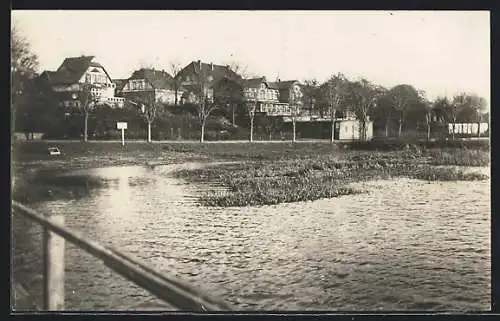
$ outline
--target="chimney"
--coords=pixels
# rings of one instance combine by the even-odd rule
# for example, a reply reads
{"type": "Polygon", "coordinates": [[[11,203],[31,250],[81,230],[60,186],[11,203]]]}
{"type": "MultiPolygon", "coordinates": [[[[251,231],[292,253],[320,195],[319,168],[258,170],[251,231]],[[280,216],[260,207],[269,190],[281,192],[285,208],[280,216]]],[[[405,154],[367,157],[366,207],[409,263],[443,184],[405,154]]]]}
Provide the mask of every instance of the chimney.
{"type": "Polygon", "coordinates": [[[213,72],[213,64],[211,61],[210,66],[210,68],[213,72]]]}
{"type": "Polygon", "coordinates": [[[200,70],[201,68],[201,60],[196,61],[198,62],[198,66],[200,70]]]}

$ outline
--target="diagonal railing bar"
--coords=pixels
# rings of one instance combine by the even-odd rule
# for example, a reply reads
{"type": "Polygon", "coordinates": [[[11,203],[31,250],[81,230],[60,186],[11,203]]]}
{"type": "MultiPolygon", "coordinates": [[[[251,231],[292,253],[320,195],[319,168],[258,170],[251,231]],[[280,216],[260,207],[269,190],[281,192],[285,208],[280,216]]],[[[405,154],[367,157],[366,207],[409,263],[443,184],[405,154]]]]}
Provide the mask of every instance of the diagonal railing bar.
{"type": "Polygon", "coordinates": [[[14,200],[12,204],[14,208],[19,210],[20,213],[39,224],[45,229],[56,234],[99,259],[107,266],[114,271],[139,286],[148,291],[160,299],[176,307],[184,310],[201,312],[206,311],[229,311],[233,309],[229,304],[219,299],[209,295],[180,280],[175,277],[162,274],[148,267],[143,263],[124,254],[115,249],[111,249],[93,241],[87,239],[78,233],[70,230],[60,224],[54,222],[40,214],[34,210],[14,200]]]}

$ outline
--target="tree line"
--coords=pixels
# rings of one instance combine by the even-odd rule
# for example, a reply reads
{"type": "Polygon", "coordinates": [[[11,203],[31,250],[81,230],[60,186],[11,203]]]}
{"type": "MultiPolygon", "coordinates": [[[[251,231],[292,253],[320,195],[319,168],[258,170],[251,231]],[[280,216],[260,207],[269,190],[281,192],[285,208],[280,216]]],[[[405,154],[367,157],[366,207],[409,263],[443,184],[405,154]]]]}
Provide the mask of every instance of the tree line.
{"type": "MultiPolygon", "coordinates": [[[[486,99],[475,94],[462,92],[455,95],[450,99],[446,97],[438,97],[433,100],[428,99],[425,92],[407,84],[400,84],[390,88],[383,87],[364,79],[353,81],[349,80],[345,75],[340,73],[332,75],[327,81],[320,84],[315,80],[304,81],[304,102],[309,109],[319,114],[329,116],[332,121],[332,142],[333,140],[333,122],[339,113],[352,112],[364,125],[369,118],[373,120],[375,128],[383,131],[385,137],[393,136],[398,137],[403,136],[405,131],[414,130],[424,131],[427,139],[431,139],[431,131],[432,125],[446,125],[450,122],[453,127],[456,122],[472,123],[488,121],[487,106],[486,99]]],[[[480,135],[479,125],[477,135],[480,135]]],[[[451,136],[454,138],[454,128],[451,136]]]]}
{"type": "MultiPolygon", "coordinates": [[[[336,73],[321,84],[316,79],[302,81],[302,95],[299,101],[295,100],[291,102],[294,140],[295,138],[295,118],[306,113],[328,117],[331,121],[331,141],[334,142],[334,128],[335,120],[349,113],[355,115],[361,124],[362,139],[366,139],[366,123],[372,119],[374,128],[386,137],[400,137],[410,131],[424,131],[427,139],[431,139],[433,128],[446,127],[448,123],[454,124],[458,122],[477,123],[488,120],[486,99],[473,93],[458,93],[451,98],[441,97],[431,100],[427,98],[425,92],[407,84],[400,84],[388,89],[365,79],[351,80],[341,73],[336,73]]],[[[167,107],[150,97],[139,98],[135,101],[127,101],[125,111],[113,112],[108,108],[97,108],[99,104],[98,100],[92,96],[90,86],[84,86],[80,106],[72,112],[83,116],[83,138],[87,141],[89,115],[111,117],[115,116],[132,120],[139,115],[146,121],[148,142],[152,139],[151,129],[155,122],[167,124],[169,118],[175,122],[187,122],[190,129],[196,121],[202,142],[205,136],[205,127],[211,114],[230,118],[235,126],[235,110],[247,115],[243,118],[249,127],[251,142],[253,138],[256,102],[244,100],[242,87],[230,82],[220,82],[212,92],[203,69],[197,73],[197,86],[192,88],[195,99],[182,109],[190,111],[193,117],[183,117],[181,113],[169,112],[167,107]],[[118,112],[124,115],[114,115],[118,112]]],[[[11,74],[12,130],[23,130],[26,134],[60,127],[62,131],[78,131],[61,125],[70,123],[67,114],[54,111],[55,99],[45,93],[50,90],[35,82],[38,66],[38,56],[31,51],[30,44],[15,27],[11,31],[12,38],[11,55],[11,74]]],[[[267,117],[260,117],[261,124],[270,130],[277,122],[267,117]]],[[[180,86],[177,76],[180,70],[179,65],[172,63],[170,68],[173,73],[176,87],[180,86]]],[[[241,72],[246,70],[238,64],[233,64],[232,71],[241,72]]],[[[455,139],[455,130],[452,130],[452,138],[455,139]]],[[[478,137],[480,133],[478,125],[478,137]]]]}

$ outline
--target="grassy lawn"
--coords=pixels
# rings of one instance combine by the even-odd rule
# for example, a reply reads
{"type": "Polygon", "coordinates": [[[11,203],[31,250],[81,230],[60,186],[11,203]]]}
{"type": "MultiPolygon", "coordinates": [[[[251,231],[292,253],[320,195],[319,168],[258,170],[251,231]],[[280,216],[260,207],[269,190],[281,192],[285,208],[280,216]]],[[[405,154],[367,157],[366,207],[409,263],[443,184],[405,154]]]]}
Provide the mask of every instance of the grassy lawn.
{"type": "Polygon", "coordinates": [[[25,200],[52,197],[85,195],[85,191],[103,184],[84,177],[73,179],[72,184],[59,180],[53,180],[54,173],[77,168],[86,168],[106,166],[179,163],[191,161],[237,161],[237,164],[213,166],[201,169],[179,171],[174,175],[193,182],[215,182],[227,187],[227,192],[213,192],[200,196],[200,203],[209,206],[237,206],[271,204],[328,198],[361,192],[350,187],[348,183],[378,178],[405,177],[428,180],[476,180],[487,179],[484,175],[465,172],[459,169],[439,168],[432,165],[489,166],[489,152],[484,147],[468,148],[405,145],[400,147],[382,151],[365,144],[363,149],[353,145],[332,144],[325,142],[295,144],[291,143],[258,144],[240,143],[211,143],[207,144],[181,143],[148,144],[143,142],[128,143],[123,148],[119,143],[69,142],[53,144],[41,141],[16,143],[12,150],[14,175],[19,179],[13,196],[25,200]],[[64,155],[53,157],[48,155],[47,148],[55,145],[60,148],[64,155]],[[36,175],[31,175],[33,169],[37,169],[36,175]],[[69,185],[77,186],[73,190],[69,185]]]}

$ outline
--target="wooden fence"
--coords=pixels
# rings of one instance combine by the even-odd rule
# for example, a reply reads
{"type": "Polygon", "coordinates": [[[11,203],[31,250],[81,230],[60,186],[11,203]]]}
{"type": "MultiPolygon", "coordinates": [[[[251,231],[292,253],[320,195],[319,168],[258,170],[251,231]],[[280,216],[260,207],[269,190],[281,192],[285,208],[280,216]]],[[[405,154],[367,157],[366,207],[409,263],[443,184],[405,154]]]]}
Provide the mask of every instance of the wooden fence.
{"type": "Polygon", "coordinates": [[[48,217],[18,202],[12,201],[14,215],[19,214],[41,225],[43,229],[43,281],[44,309],[48,311],[57,311],[64,310],[64,272],[65,268],[64,259],[64,242],[68,241],[102,261],[107,267],[164,301],[179,309],[196,312],[211,311],[231,311],[232,307],[221,300],[208,295],[179,279],[158,272],[150,268],[145,264],[115,249],[109,248],[87,239],[81,235],[64,227],[64,216],[60,215],[48,217]]]}

